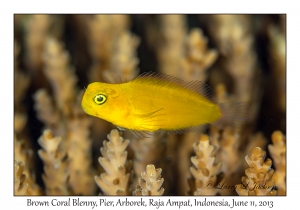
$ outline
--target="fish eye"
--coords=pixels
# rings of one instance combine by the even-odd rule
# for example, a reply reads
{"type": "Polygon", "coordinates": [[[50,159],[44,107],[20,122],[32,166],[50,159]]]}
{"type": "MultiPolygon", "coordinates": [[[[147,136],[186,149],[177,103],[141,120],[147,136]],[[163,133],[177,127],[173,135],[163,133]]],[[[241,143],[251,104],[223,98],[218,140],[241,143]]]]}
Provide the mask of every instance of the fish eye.
{"type": "Polygon", "coordinates": [[[94,101],[97,105],[101,105],[102,104],[106,101],[107,97],[105,95],[99,94],[94,97],[94,101]]]}

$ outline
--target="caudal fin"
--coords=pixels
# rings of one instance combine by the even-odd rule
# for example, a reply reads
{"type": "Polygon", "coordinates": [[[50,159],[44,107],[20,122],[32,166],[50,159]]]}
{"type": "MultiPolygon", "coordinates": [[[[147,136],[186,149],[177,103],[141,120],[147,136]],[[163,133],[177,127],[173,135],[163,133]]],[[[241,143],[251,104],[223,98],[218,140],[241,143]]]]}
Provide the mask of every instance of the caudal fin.
{"type": "Polygon", "coordinates": [[[220,103],[219,106],[221,110],[221,114],[222,114],[221,118],[212,124],[219,128],[223,128],[227,126],[230,126],[236,128],[240,126],[241,124],[249,119],[250,119],[250,110],[248,109],[248,105],[247,103],[239,102],[231,102],[227,103],[220,103]]]}

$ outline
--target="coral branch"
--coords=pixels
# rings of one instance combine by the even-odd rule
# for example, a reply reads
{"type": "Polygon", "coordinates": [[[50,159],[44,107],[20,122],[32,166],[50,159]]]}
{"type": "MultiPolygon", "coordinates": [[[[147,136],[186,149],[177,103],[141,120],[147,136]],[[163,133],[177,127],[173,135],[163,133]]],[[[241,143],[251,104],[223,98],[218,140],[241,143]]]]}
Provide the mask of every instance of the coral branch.
{"type": "Polygon", "coordinates": [[[110,81],[114,81],[114,78],[120,78],[122,82],[129,81],[135,78],[138,74],[139,70],[137,67],[139,60],[137,56],[136,50],[138,46],[140,41],[138,37],[128,31],[124,31],[117,37],[115,42],[114,43],[111,61],[110,64],[110,69],[103,72],[104,77],[106,78],[110,78],[110,81]]]}
{"type": "Polygon", "coordinates": [[[22,132],[25,127],[25,126],[27,123],[27,115],[25,113],[21,113],[15,112],[14,117],[14,129],[15,133],[17,133],[18,134],[22,132]]]}
{"type": "Polygon", "coordinates": [[[33,157],[33,152],[31,148],[31,143],[28,138],[26,134],[27,129],[25,129],[27,124],[28,118],[27,113],[24,111],[28,108],[23,104],[23,101],[26,97],[26,93],[30,83],[31,78],[26,74],[19,69],[18,64],[18,59],[20,48],[17,42],[15,42],[14,61],[14,109],[15,113],[14,114],[14,159],[23,162],[24,164],[22,167],[23,172],[26,177],[26,181],[30,187],[26,190],[28,195],[41,195],[41,190],[39,186],[35,182],[35,178],[34,173],[30,172],[35,164],[33,157]]]}
{"type": "Polygon", "coordinates": [[[130,147],[134,154],[133,168],[134,172],[134,178],[132,183],[134,187],[138,185],[140,174],[146,169],[147,165],[151,164],[155,165],[160,168],[164,169],[163,175],[166,179],[164,185],[166,191],[168,191],[171,186],[170,184],[174,178],[173,174],[167,172],[171,170],[170,162],[166,158],[162,159],[161,157],[166,157],[166,145],[167,141],[166,136],[164,132],[160,132],[152,135],[148,138],[141,138],[131,137],[131,142],[130,147]]]}
{"type": "Polygon", "coordinates": [[[20,71],[18,64],[18,58],[20,50],[20,48],[17,42],[15,42],[14,47],[14,103],[15,109],[20,109],[20,108],[22,105],[22,101],[24,98],[26,94],[27,88],[28,88],[30,83],[30,79],[29,75],[25,74],[24,72],[20,71]]]}
{"type": "Polygon", "coordinates": [[[54,92],[54,96],[57,108],[66,116],[70,115],[71,109],[70,107],[72,102],[75,101],[76,95],[76,86],[77,78],[74,72],[74,69],[69,65],[70,56],[68,52],[64,49],[64,45],[56,40],[49,38],[46,43],[44,52],[43,57],[45,64],[44,72],[51,84],[54,92]]]}
{"type": "Polygon", "coordinates": [[[23,172],[25,163],[18,161],[15,160],[14,163],[14,195],[27,195],[27,191],[29,186],[27,183],[25,183],[26,176],[23,172]]]}
{"type": "Polygon", "coordinates": [[[193,28],[186,39],[186,44],[187,50],[185,58],[182,58],[181,63],[181,70],[182,68],[181,76],[185,81],[198,80],[204,82],[207,77],[206,72],[210,66],[214,63],[218,55],[217,51],[212,49],[208,49],[208,40],[203,34],[202,30],[198,28],[193,28]]]}
{"type": "Polygon", "coordinates": [[[103,143],[103,147],[100,150],[103,157],[99,157],[98,161],[104,169],[105,173],[100,174],[100,176],[95,176],[95,181],[101,189],[105,195],[129,195],[129,183],[131,175],[131,161],[127,161],[127,151],[125,151],[129,143],[129,140],[124,140],[116,129],[113,129],[107,137],[109,141],[105,140],[103,143]]]}
{"type": "Polygon", "coordinates": [[[161,34],[161,38],[157,47],[157,54],[159,62],[159,71],[171,75],[178,76],[179,72],[178,73],[180,60],[184,53],[184,39],[186,35],[187,28],[186,17],[185,15],[159,15],[160,23],[159,30],[161,34]]]}
{"type": "Polygon", "coordinates": [[[286,108],[286,39],[285,34],[280,31],[276,26],[273,25],[268,28],[268,33],[270,41],[269,51],[270,53],[270,62],[272,78],[273,81],[278,94],[276,96],[275,102],[274,104],[278,105],[281,111],[285,112],[286,108]]]}
{"type": "Polygon", "coordinates": [[[133,192],[133,195],[137,195],[142,196],[140,195],[147,196],[152,196],[163,195],[164,191],[164,189],[162,186],[164,180],[161,176],[162,169],[158,168],[159,169],[155,169],[155,166],[151,164],[146,166],[146,171],[142,172],[141,175],[142,178],[139,178],[137,189],[133,192]]]}
{"type": "Polygon", "coordinates": [[[83,91],[78,94],[77,100],[75,104],[72,108],[73,116],[72,118],[68,119],[67,124],[68,132],[67,139],[68,156],[70,160],[69,169],[70,174],[70,178],[69,183],[71,187],[74,194],[79,195],[95,195],[96,185],[94,181],[95,170],[92,166],[92,156],[91,151],[92,145],[92,141],[89,137],[90,132],[91,118],[83,112],[81,106],[81,102],[83,91]]]}
{"type": "Polygon", "coordinates": [[[42,177],[46,188],[46,195],[68,195],[70,194],[67,183],[69,175],[67,170],[68,164],[68,159],[65,151],[60,151],[59,146],[61,143],[61,137],[53,137],[51,130],[44,130],[43,135],[39,138],[38,142],[43,149],[38,150],[38,154],[44,163],[44,173],[42,177]]]}
{"type": "Polygon", "coordinates": [[[25,148],[23,139],[19,140],[15,134],[14,137],[14,159],[19,161],[20,162],[24,163],[23,170],[23,172],[26,176],[26,182],[28,183],[29,187],[27,193],[27,195],[42,195],[42,191],[40,187],[36,184],[36,179],[34,173],[31,172],[30,169],[32,166],[29,168],[28,164],[26,163],[32,163],[33,155],[33,151],[30,149],[25,148]]]}
{"type": "MultiPolygon", "coordinates": [[[[213,63],[217,58],[217,51],[208,48],[208,40],[203,34],[201,29],[197,28],[193,28],[188,35],[187,33],[184,43],[185,52],[181,55],[180,60],[179,67],[180,71],[178,73],[179,77],[187,81],[193,81],[198,80],[202,82],[206,81],[207,77],[206,73],[208,69],[213,63]]],[[[193,143],[197,142],[199,138],[201,131],[186,133],[181,141],[181,145],[179,146],[180,150],[178,150],[178,159],[180,160],[179,169],[179,182],[178,186],[179,188],[180,194],[185,194],[188,189],[188,184],[185,180],[190,176],[189,171],[190,155],[193,149],[192,147],[193,143]]]]}
{"type": "Polygon", "coordinates": [[[245,157],[246,160],[250,168],[246,169],[245,172],[246,176],[242,176],[242,184],[236,185],[236,190],[239,195],[277,195],[277,191],[273,189],[275,184],[273,177],[274,171],[271,167],[273,161],[270,159],[265,160],[266,153],[260,147],[256,147],[251,150],[250,154],[245,157]]]}
{"type": "Polygon", "coordinates": [[[196,156],[190,158],[194,166],[189,168],[195,181],[195,188],[191,185],[191,189],[197,189],[193,192],[188,192],[188,194],[193,195],[214,195],[218,192],[214,187],[216,183],[217,176],[220,171],[221,167],[221,162],[215,163],[216,150],[216,146],[210,144],[209,139],[207,135],[202,134],[198,143],[194,143],[193,147],[196,154],[196,156]]]}
{"type": "MultiPolygon", "coordinates": [[[[260,90],[261,86],[259,84],[261,80],[260,71],[257,64],[257,56],[254,50],[254,38],[250,28],[250,20],[248,15],[214,15],[213,19],[215,23],[210,25],[212,35],[217,43],[219,49],[222,56],[219,68],[226,70],[222,73],[231,77],[231,82],[227,81],[228,85],[232,86],[232,82],[234,86],[234,92],[239,102],[244,102],[247,106],[249,111],[251,111],[249,122],[253,122],[255,120],[258,113],[259,102],[261,98],[260,90]]],[[[225,83],[223,75],[221,83],[225,83]]],[[[216,73],[220,74],[220,71],[216,73]]]]}
{"type": "Polygon", "coordinates": [[[27,54],[26,52],[26,61],[29,68],[35,74],[41,69],[42,63],[42,53],[44,44],[51,25],[51,16],[49,15],[33,15],[29,16],[25,26],[26,35],[25,39],[26,47],[27,54]]]}
{"type": "Polygon", "coordinates": [[[52,97],[43,89],[39,89],[34,95],[35,105],[35,107],[34,107],[38,114],[38,119],[42,121],[45,124],[46,128],[52,129],[55,134],[61,133],[60,131],[62,128],[62,124],[61,117],[58,111],[54,105],[52,101],[52,97]]]}
{"type": "Polygon", "coordinates": [[[224,172],[224,176],[218,185],[220,186],[231,186],[227,188],[221,187],[219,191],[221,195],[233,195],[235,192],[232,186],[234,186],[240,182],[238,180],[241,175],[242,158],[242,154],[239,150],[240,142],[240,135],[235,131],[229,127],[226,127],[223,131],[221,135],[220,142],[220,148],[218,152],[218,160],[222,161],[222,172],[224,172]]]}
{"type": "Polygon", "coordinates": [[[286,141],[284,135],[279,131],[274,131],[272,135],[272,139],[273,145],[268,145],[268,148],[271,156],[274,162],[274,163],[276,170],[274,174],[273,179],[275,180],[275,184],[278,189],[278,194],[281,195],[286,195],[286,141]]]}
{"type": "Polygon", "coordinates": [[[102,76],[103,70],[110,69],[111,62],[113,53],[113,45],[115,38],[125,31],[129,29],[129,17],[126,15],[93,15],[87,22],[88,28],[89,34],[88,32],[89,44],[89,49],[92,59],[92,64],[91,69],[89,74],[89,78],[90,82],[99,81],[103,81],[102,76]],[[117,28],[113,26],[119,26],[117,28]],[[122,21],[119,20],[122,19],[122,21]]]}

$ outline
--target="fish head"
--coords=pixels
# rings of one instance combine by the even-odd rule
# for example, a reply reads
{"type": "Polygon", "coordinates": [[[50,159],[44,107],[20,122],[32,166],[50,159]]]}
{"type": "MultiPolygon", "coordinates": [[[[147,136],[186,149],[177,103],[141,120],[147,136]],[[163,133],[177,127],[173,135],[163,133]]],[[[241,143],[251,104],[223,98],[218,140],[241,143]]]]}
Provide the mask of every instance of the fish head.
{"type": "Polygon", "coordinates": [[[114,121],[116,116],[122,112],[122,106],[124,105],[124,101],[122,95],[122,90],[119,84],[110,84],[98,82],[93,83],[89,84],[83,96],[81,105],[85,113],[96,117],[101,118],[110,122],[114,121]]]}

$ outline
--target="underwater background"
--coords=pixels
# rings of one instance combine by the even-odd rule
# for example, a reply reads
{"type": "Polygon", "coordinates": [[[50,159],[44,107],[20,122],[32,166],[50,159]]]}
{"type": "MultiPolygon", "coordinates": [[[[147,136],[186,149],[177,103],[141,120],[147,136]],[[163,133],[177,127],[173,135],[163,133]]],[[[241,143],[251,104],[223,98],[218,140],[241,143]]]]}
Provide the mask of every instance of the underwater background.
{"type": "Polygon", "coordinates": [[[152,15],[148,14],[138,15],[61,15],[15,14],[14,19],[14,153],[15,195],[271,195],[286,195],[286,14],[253,15],[152,15]],[[176,134],[159,133],[148,138],[137,137],[129,131],[119,132],[112,124],[84,113],[81,107],[81,101],[84,89],[90,82],[129,81],[141,74],[149,71],[159,72],[178,77],[186,81],[201,81],[209,85],[219,102],[245,102],[250,117],[247,121],[220,129],[210,125],[205,131],[176,134]]]}

